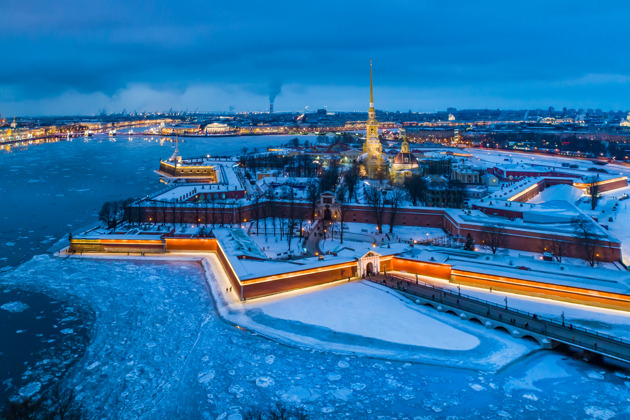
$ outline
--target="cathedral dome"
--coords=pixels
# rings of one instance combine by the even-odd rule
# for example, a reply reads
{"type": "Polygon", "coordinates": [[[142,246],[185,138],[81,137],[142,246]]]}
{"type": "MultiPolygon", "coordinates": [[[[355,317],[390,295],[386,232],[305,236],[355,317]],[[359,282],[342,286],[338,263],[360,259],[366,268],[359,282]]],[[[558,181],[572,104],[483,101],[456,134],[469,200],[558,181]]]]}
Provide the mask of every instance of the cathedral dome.
{"type": "Polygon", "coordinates": [[[411,164],[415,166],[419,165],[418,164],[418,161],[416,157],[412,154],[408,152],[400,152],[402,153],[398,153],[394,159],[393,163],[397,165],[407,165],[411,164]]]}

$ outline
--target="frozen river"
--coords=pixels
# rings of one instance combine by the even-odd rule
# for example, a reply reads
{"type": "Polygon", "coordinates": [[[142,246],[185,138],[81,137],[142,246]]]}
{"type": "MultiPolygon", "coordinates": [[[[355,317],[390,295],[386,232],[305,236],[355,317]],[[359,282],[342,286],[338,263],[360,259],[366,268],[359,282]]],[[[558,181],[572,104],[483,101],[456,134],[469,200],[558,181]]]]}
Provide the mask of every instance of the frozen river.
{"type": "MultiPolygon", "coordinates": [[[[550,418],[623,418],[629,415],[630,383],[624,372],[609,370],[546,351],[535,352],[496,372],[436,366],[302,349],[283,344],[235,327],[218,316],[200,267],[194,263],[136,262],[78,259],[60,259],[41,255],[8,273],[3,280],[5,286],[19,285],[29,290],[40,290],[78,306],[87,305],[97,314],[92,339],[84,355],[70,371],[65,385],[74,388],[89,417],[128,418],[238,418],[248,408],[268,405],[277,401],[304,406],[314,418],[550,418]]],[[[46,375],[46,365],[33,367],[28,383],[41,383],[46,375]]]]}
{"type": "MultiPolygon", "coordinates": [[[[557,353],[537,350],[496,371],[441,366],[314,350],[283,344],[224,321],[219,315],[199,265],[186,262],[148,262],[60,259],[40,254],[69,231],[94,221],[103,201],[144,195],[158,188],[154,172],[159,158],[171,156],[173,144],[123,139],[111,143],[108,138],[52,144],[0,156],[6,176],[0,186],[4,200],[0,228],[0,264],[18,266],[0,274],[0,313],[9,320],[2,326],[5,339],[0,343],[0,360],[11,358],[11,372],[0,380],[3,396],[21,389],[23,394],[35,393],[58,381],[73,391],[88,418],[198,418],[238,420],[247,409],[280,402],[302,406],[315,418],[414,418],[519,418],[596,419],[630,418],[630,379],[627,371],[594,365],[557,353]],[[50,341],[51,347],[16,358],[15,344],[23,335],[39,340],[34,346],[50,341]]],[[[179,145],[183,156],[237,153],[246,144],[240,139],[191,139],[179,145]]],[[[249,149],[283,142],[286,138],[257,137],[246,139],[249,149]]],[[[303,327],[295,321],[285,320],[284,324],[293,323],[292,332],[303,327]]]]}
{"type": "MultiPolygon", "coordinates": [[[[173,154],[174,144],[172,139],[94,136],[87,139],[76,138],[71,141],[32,146],[28,149],[9,152],[0,149],[0,166],[3,175],[0,184],[0,195],[2,199],[0,217],[0,268],[7,265],[15,266],[27,260],[32,256],[47,250],[60,238],[72,231],[97,221],[98,212],[105,201],[126,199],[132,197],[139,198],[159,189],[158,177],[154,172],[159,166],[159,159],[166,159],[173,154]]],[[[264,151],[268,145],[276,146],[296,136],[245,136],[241,137],[205,138],[188,138],[179,142],[180,154],[187,157],[195,157],[207,155],[222,156],[242,153],[242,147],[264,151]]]]}
{"type": "MultiPolygon", "coordinates": [[[[102,202],[130,197],[141,197],[160,188],[155,170],[159,167],[159,159],[170,158],[174,149],[173,139],[95,136],[87,139],[81,138],[23,148],[15,148],[10,152],[0,149],[0,166],[3,176],[0,186],[1,207],[0,218],[0,273],[50,249],[56,242],[71,231],[96,222],[102,202]]],[[[0,399],[0,407],[4,403],[10,392],[22,382],[21,377],[35,363],[47,360],[49,373],[59,373],[72,362],[71,350],[83,349],[86,338],[85,326],[80,324],[76,308],[41,294],[17,290],[8,290],[0,283],[0,399]],[[56,365],[46,358],[51,351],[68,357],[56,365]],[[60,330],[73,330],[76,334],[64,335],[60,330]]],[[[196,138],[180,140],[179,149],[184,156],[231,155],[241,153],[243,148],[265,150],[268,145],[277,146],[291,138],[284,136],[253,136],[234,138],[196,138]]]]}

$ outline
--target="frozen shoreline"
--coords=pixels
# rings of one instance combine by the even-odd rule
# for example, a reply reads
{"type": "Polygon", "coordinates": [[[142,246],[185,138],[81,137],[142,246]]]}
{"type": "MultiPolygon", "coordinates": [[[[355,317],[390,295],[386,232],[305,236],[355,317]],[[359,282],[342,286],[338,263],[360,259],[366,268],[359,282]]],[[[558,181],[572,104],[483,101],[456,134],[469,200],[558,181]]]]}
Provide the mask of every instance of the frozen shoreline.
{"type": "MultiPolygon", "coordinates": [[[[210,290],[216,311],[224,321],[284,344],[304,349],[367,357],[480,370],[495,371],[538,349],[534,344],[489,330],[484,327],[455,319],[451,320],[449,316],[420,306],[401,295],[396,297],[405,308],[414,313],[418,311],[425,316],[445,323],[445,327],[463,331],[466,335],[478,337],[479,344],[467,349],[451,349],[433,345],[422,346],[379,339],[374,336],[369,337],[349,331],[340,331],[298,320],[288,320],[274,317],[261,311],[261,302],[272,300],[289,300],[300,294],[309,294],[328,289],[340,287],[347,283],[345,280],[325,285],[244,302],[240,301],[235,292],[225,292],[230,288],[231,284],[225,275],[216,256],[210,253],[173,252],[165,255],[128,256],[107,254],[91,254],[87,256],[70,256],[74,259],[108,259],[147,262],[153,261],[190,262],[199,264],[203,270],[205,282],[210,290]]],[[[380,290],[383,299],[391,298],[391,290],[370,284],[363,287],[380,290]]]]}
{"type": "MultiPolygon", "coordinates": [[[[349,335],[337,334],[346,350],[337,351],[296,344],[289,340],[308,332],[310,344],[318,339],[325,344],[333,334],[326,335],[321,327],[269,317],[260,313],[244,313],[235,294],[223,293],[221,275],[214,280],[204,276],[196,255],[171,254],[171,258],[101,258],[81,257],[65,259],[39,256],[2,276],[3,284],[47,291],[51,296],[75,298],[88,304],[96,314],[93,340],[64,381],[64,386],[74,391],[77,399],[91,417],[126,418],[146,417],[223,419],[240,418],[247,408],[279,402],[304,406],[314,418],[355,418],[362,415],[387,419],[442,415],[466,418],[473,411],[486,418],[498,414],[493,401],[502,401],[499,408],[517,418],[528,418],[532,411],[542,412],[552,405],[564,409],[570,403],[578,417],[598,407],[623,416],[628,411],[615,406],[615,402],[630,398],[627,372],[593,371],[598,368],[549,351],[535,351],[499,370],[488,370],[488,360],[481,368],[464,357],[460,366],[449,366],[439,360],[414,363],[346,351],[349,335]],[[249,320],[268,329],[286,335],[288,341],[254,330],[247,332],[235,327],[233,321],[249,320]],[[567,402],[567,392],[583,395],[579,400],[567,402]],[[614,397],[610,402],[600,400],[603,392],[614,397]],[[233,318],[226,319],[219,311],[233,318]]],[[[377,341],[354,336],[357,349],[377,341]]],[[[33,381],[48,374],[44,365],[34,372],[33,381]]],[[[345,285],[320,287],[322,293],[341,290],[345,285]]],[[[281,298],[310,298],[304,292],[285,295],[281,298]]],[[[398,352],[401,348],[388,343],[380,351],[398,352]]],[[[503,338],[511,343],[516,339],[494,332],[491,338],[503,338]]],[[[213,270],[210,257],[203,268],[213,270]]],[[[469,325],[453,317],[453,324],[469,325]]]]}

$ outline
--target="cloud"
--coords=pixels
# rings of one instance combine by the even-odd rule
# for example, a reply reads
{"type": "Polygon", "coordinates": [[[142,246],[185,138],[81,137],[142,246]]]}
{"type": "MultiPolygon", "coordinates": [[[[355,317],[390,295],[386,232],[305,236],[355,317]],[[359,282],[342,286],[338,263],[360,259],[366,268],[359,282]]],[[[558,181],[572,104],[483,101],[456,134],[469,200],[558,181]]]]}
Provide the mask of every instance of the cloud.
{"type": "Polygon", "coordinates": [[[612,84],[617,85],[630,84],[630,74],[586,74],[586,75],[576,78],[565,80],[560,82],[560,85],[567,86],[578,86],[601,85],[608,85],[612,84]]]}
{"type": "Polygon", "coordinates": [[[518,106],[554,100],[557,106],[586,101],[601,107],[611,103],[630,109],[624,76],[630,74],[630,58],[626,53],[625,17],[630,11],[630,4],[570,1],[542,2],[463,2],[449,5],[438,1],[397,1],[386,3],[372,1],[322,2],[315,6],[280,0],[271,4],[251,0],[238,2],[166,1],[130,3],[120,0],[85,5],[81,0],[6,0],[0,34],[4,54],[10,64],[0,67],[0,114],[37,113],[50,109],[65,113],[78,109],[72,98],[82,104],[81,109],[100,109],[103,105],[91,105],[93,100],[110,103],[109,111],[147,107],[225,109],[232,104],[238,109],[261,109],[260,104],[283,92],[276,108],[323,102],[332,109],[363,107],[370,59],[374,60],[375,86],[391,92],[396,101],[381,102],[399,110],[421,102],[429,111],[448,101],[455,107],[518,106]],[[617,93],[604,88],[612,82],[623,87],[617,93]],[[190,94],[206,89],[213,91],[204,98],[190,94]],[[403,96],[405,91],[425,96],[415,98],[403,96]],[[316,88],[330,95],[322,100],[316,88]],[[310,101],[298,91],[314,95],[310,101]],[[591,90],[592,86],[604,87],[601,91],[591,90]],[[184,97],[196,103],[181,103],[184,97]]]}

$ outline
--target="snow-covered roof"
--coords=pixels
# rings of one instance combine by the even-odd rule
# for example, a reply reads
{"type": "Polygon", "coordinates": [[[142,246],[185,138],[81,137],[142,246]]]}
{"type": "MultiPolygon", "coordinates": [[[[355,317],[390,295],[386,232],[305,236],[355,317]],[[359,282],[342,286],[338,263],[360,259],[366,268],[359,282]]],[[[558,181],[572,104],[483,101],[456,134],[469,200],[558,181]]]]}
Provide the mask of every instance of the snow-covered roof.
{"type": "Polygon", "coordinates": [[[410,249],[400,256],[418,260],[445,263],[451,265],[453,269],[530,280],[539,282],[586,288],[617,293],[630,294],[630,272],[625,272],[599,267],[595,268],[571,263],[561,263],[544,261],[528,258],[476,253],[468,251],[432,247],[410,249]]]}

